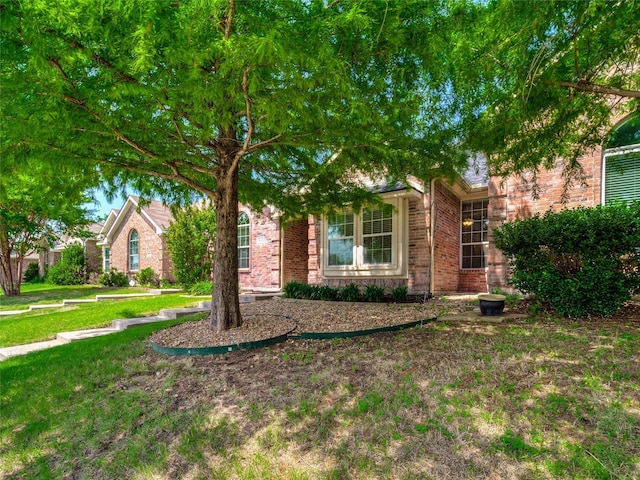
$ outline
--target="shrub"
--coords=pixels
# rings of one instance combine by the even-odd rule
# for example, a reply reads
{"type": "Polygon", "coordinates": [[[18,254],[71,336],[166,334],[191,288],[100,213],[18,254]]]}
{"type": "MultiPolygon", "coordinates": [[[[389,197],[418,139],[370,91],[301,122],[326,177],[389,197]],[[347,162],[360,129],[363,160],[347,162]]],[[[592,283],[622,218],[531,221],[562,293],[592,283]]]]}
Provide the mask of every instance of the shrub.
{"type": "Polygon", "coordinates": [[[321,288],[323,288],[319,285],[307,285],[307,288],[305,292],[305,298],[312,300],[320,300],[321,298],[321,288]]]}
{"type": "Polygon", "coordinates": [[[407,300],[408,296],[408,287],[406,286],[400,286],[393,289],[392,288],[391,294],[393,298],[396,302],[404,302],[407,300]]]}
{"type": "Polygon", "coordinates": [[[285,286],[283,290],[284,297],[288,298],[297,299],[301,299],[306,298],[306,292],[308,289],[308,285],[304,283],[296,281],[289,281],[285,286]]]}
{"type": "Polygon", "coordinates": [[[205,282],[199,282],[191,286],[190,291],[189,289],[190,294],[199,296],[212,295],[213,287],[213,282],[203,281],[205,282]]]}
{"type": "Polygon", "coordinates": [[[356,283],[351,283],[343,287],[340,291],[340,296],[343,301],[350,302],[356,302],[360,300],[360,288],[356,283]]]}
{"type": "Polygon", "coordinates": [[[157,275],[151,267],[148,267],[143,269],[138,273],[134,275],[134,279],[139,285],[144,286],[159,286],[159,279],[157,275]]]}
{"type": "Polygon", "coordinates": [[[195,206],[191,206],[178,211],[174,212],[174,220],[167,229],[166,239],[174,269],[174,275],[177,282],[187,288],[199,282],[205,282],[211,280],[212,265],[214,260],[213,246],[215,242],[216,228],[216,218],[214,209],[195,206]]]}
{"type": "Polygon", "coordinates": [[[338,297],[339,289],[328,285],[322,285],[319,290],[319,296],[321,300],[328,301],[335,301],[338,297]]]}
{"type": "Polygon", "coordinates": [[[496,245],[507,257],[513,269],[511,284],[523,292],[533,294],[540,300],[547,303],[560,315],[575,317],[590,315],[607,316],[616,312],[633,293],[640,290],[640,205],[640,201],[629,205],[622,204],[565,210],[558,213],[548,212],[544,215],[508,223],[494,230],[496,245]]]}
{"type": "Polygon", "coordinates": [[[36,280],[40,279],[39,271],[39,267],[37,263],[29,263],[24,273],[23,277],[23,281],[29,283],[27,282],[32,282],[37,283],[36,280]]]}
{"type": "Polygon", "coordinates": [[[365,288],[364,296],[367,301],[372,302],[381,302],[384,297],[384,288],[376,285],[367,285],[365,288]]]}
{"type": "Polygon", "coordinates": [[[60,261],[48,269],[47,276],[47,280],[51,283],[58,285],[79,285],[85,283],[86,265],[86,258],[85,251],[82,245],[77,244],[73,244],[65,247],[62,252],[60,261]]]}
{"type": "Polygon", "coordinates": [[[104,286],[115,287],[125,287],[129,285],[128,277],[122,272],[116,271],[118,270],[114,268],[109,269],[101,274],[98,280],[98,283],[104,286]]]}

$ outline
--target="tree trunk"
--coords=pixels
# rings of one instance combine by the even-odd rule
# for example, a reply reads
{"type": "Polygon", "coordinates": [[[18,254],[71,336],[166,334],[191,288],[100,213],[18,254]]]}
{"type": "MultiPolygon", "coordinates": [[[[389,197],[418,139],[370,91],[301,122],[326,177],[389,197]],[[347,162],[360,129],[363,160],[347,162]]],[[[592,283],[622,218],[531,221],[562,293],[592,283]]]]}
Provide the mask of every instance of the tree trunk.
{"type": "Polygon", "coordinates": [[[242,323],[238,294],[238,253],[237,249],[238,215],[238,168],[233,168],[223,172],[221,167],[216,177],[217,181],[217,188],[214,200],[216,214],[217,228],[213,273],[213,287],[210,320],[211,327],[219,332],[227,329],[239,327],[242,323]]]}
{"type": "Polygon", "coordinates": [[[11,250],[6,250],[3,247],[0,256],[0,286],[7,297],[20,295],[21,280],[22,274],[21,269],[23,257],[22,255],[17,255],[15,259],[11,257],[11,250]],[[14,270],[12,267],[12,262],[17,262],[16,267],[17,278],[14,278],[14,270]]]}

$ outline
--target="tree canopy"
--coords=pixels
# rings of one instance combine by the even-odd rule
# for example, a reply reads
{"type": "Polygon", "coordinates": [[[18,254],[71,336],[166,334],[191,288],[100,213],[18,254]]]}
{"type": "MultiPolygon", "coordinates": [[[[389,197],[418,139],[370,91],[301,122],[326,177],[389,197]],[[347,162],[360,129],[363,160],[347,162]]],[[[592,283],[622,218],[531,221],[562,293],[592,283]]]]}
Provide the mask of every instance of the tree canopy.
{"type": "Polygon", "coordinates": [[[211,322],[219,329],[240,325],[237,297],[237,201],[260,207],[267,201],[287,212],[316,211],[331,202],[337,205],[362,201],[372,195],[356,182],[360,173],[399,175],[409,169],[424,177],[452,173],[464,159],[452,145],[457,133],[450,121],[450,103],[442,101],[446,91],[438,59],[446,43],[438,21],[442,3],[430,1],[313,1],[283,0],[158,2],[154,0],[125,2],[28,0],[5,4],[3,15],[3,86],[11,101],[2,104],[11,120],[11,141],[34,152],[57,152],[77,161],[93,162],[114,182],[132,181],[139,191],[162,191],[167,198],[177,191],[176,183],[207,195],[215,206],[218,226],[211,322]]]}
{"type": "Polygon", "coordinates": [[[487,152],[493,174],[502,175],[543,167],[552,167],[558,158],[565,161],[565,176],[569,180],[581,177],[579,157],[598,145],[602,145],[614,122],[629,112],[637,111],[640,104],[640,10],[637,2],[620,0],[495,0],[484,3],[464,1],[452,3],[450,20],[461,27],[453,28],[450,76],[468,128],[465,137],[470,148],[487,152]]]}
{"type": "Polygon", "coordinates": [[[89,213],[82,205],[90,200],[85,193],[93,178],[85,172],[72,171],[43,162],[15,162],[10,155],[3,155],[0,160],[0,285],[5,295],[19,295],[22,278],[22,262],[25,256],[41,250],[63,233],[77,233],[81,235],[81,229],[88,223],[89,213]]]}

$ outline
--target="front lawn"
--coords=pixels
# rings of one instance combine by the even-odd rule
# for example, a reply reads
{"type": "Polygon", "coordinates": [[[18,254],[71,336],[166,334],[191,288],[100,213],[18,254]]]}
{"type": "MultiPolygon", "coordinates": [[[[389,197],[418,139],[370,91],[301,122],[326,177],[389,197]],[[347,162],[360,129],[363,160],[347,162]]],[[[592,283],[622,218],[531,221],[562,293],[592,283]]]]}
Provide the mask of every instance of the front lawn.
{"type": "Polygon", "coordinates": [[[544,318],[496,323],[437,322],[426,327],[343,340],[286,342],[270,348],[208,357],[169,357],[153,353],[148,346],[148,335],[162,325],[154,324],[107,336],[81,341],[1,362],[0,477],[11,479],[31,478],[154,479],[195,478],[244,479],[439,479],[443,478],[566,479],[640,479],[640,316],[603,321],[544,318]]]}
{"type": "Polygon", "coordinates": [[[66,299],[93,299],[96,295],[109,294],[145,293],[149,289],[138,287],[124,288],[106,287],[95,285],[62,286],[49,284],[21,284],[21,296],[7,297],[0,291],[0,311],[26,309],[31,305],[60,303],[66,299]]]}
{"type": "Polygon", "coordinates": [[[0,347],[5,347],[47,340],[55,337],[57,333],[68,331],[109,326],[114,319],[131,318],[155,315],[162,309],[189,307],[196,305],[199,300],[179,294],[166,294],[157,296],[128,298],[113,300],[105,300],[95,303],[81,304],[49,309],[36,310],[9,316],[0,316],[0,347]]]}

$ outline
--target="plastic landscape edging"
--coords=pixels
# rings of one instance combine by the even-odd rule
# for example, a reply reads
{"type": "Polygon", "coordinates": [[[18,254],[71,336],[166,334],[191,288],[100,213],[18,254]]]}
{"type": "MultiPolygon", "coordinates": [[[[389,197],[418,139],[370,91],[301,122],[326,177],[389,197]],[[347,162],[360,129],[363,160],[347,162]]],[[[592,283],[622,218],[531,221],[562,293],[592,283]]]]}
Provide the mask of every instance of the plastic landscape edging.
{"type": "Polygon", "coordinates": [[[223,354],[238,350],[244,350],[255,349],[265,347],[286,341],[289,337],[289,332],[278,336],[263,340],[248,342],[243,342],[235,344],[211,347],[167,347],[159,345],[150,341],[151,348],[158,353],[175,356],[202,356],[219,354],[223,354]]]}
{"type": "Polygon", "coordinates": [[[364,330],[347,331],[339,332],[302,332],[296,335],[289,335],[289,338],[293,340],[300,339],[324,339],[349,338],[367,335],[384,332],[390,332],[397,331],[433,322],[437,320],[437,316],[430,319],[425,319],[403,324],[364,330]]]}

